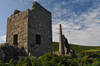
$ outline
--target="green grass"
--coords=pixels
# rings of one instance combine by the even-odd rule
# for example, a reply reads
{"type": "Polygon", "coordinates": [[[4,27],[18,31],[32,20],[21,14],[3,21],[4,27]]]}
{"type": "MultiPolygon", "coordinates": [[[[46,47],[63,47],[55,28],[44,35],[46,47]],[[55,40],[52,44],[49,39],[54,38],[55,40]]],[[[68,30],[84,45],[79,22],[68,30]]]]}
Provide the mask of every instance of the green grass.
{"type": "MultiPolygon", "coordinates": [[[[79,53],[86,50],[86,51],[91,49],[95,49],[96,51],[96,49],[99,50],[100,50],[100,46],[84,46],[72,44],[69,45],[74,49],[76,53],[79,53]]],[[[54,51],[58,51],[59,47],[59,46],[58,42],[53,42],[53,49],[54,51]]]]}

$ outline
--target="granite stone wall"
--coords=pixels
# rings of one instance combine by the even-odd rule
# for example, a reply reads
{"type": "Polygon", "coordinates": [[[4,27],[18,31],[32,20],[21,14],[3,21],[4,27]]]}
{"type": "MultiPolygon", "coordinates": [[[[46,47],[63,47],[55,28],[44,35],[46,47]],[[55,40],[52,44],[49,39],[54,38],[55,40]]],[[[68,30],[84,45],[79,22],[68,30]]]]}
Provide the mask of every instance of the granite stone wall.
{"type": "Polygon", "coordinates": [[[52,20],[51,13],[45,10],[43,9],[45,8],[39,8],[37,4],[36,8],[35,5],[31,11],[30,9],[29,16],[29,23],[28,27],[29,29],[28,30],[29,34],[28,32],[29,37],[28,35],[29,41],[28,42],[30,55],[39,56],[47,52],[53,51],[52,50],[52,22],[51,18],[52,20]],[[40,35],[40,44],[37,44],[36,41],[36,35],[40,35]]]}
{"type": "Polygon", "coordinates": [[[27,46],[28,40],[28,12],[29,10],[28,9],[24,11],[17,14],[14,14],[9,17],[7,23],[7,37],[6,42],[10,44],[8,45],[14,45],[14,35],[18,35],[18,46],[26,48],[29,46],[27,46]]]}
{"type": "Polygon", "coordinates": [[[39,3],[35,2],[34,3],[32,9],[29,10],[29,9],[26,10],[21,12],[21,11],[16,10],[13,15],[12,15],[8,18],[7,25],[7,36],[6,40],[8,44],[13,46],[14,44],[14,35],[18,35],[18,46],[20,47],[24,47],[27,53],[32,56],[40,56],[45,53],[47,52],[51,52],[52,50],[52,20],[51,13],[41,6],[39,3]]]}

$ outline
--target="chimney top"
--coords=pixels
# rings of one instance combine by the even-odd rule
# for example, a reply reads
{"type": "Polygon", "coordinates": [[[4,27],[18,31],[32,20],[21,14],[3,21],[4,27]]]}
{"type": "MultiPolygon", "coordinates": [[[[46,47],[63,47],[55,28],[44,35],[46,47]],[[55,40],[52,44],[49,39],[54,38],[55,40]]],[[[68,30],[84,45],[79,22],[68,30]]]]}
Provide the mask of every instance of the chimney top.
{"type": "Polygon", "coordinates": [[[59,30],[62,34],[62,26],[63,25],[59,24],[59,30]]]}

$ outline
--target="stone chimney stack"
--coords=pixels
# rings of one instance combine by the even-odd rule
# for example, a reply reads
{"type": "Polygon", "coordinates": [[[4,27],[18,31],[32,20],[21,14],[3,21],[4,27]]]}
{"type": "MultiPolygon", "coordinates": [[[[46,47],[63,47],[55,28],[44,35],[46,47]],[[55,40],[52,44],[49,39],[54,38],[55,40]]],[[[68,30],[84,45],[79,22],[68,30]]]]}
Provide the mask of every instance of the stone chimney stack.
{"type": "Polygon", "coordinates": [[[64,52],[64,46],[62,36],[62,27],[60,23],[59,26],[59,51],[60,55],[64,55],[65,50],[64,52]]]}

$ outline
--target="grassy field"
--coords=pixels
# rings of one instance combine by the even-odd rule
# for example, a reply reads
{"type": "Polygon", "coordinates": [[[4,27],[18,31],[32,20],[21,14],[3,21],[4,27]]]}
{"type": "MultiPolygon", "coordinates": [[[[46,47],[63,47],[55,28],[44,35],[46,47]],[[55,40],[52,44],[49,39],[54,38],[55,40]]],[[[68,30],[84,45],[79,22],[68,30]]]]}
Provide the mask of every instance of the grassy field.
{"type": "MultiPolygon", "coordinates": [[[[92,49],[93,51],[93,49],[96,50],[100,50],[100,46],[84,46],[72,44],[69,45],[74,49],[76,53],[78,53],[92,49]]],[[[54,51],[58,51],[59,47],[59,46],[58,42],[53,42],[53,49],[54,51]]]]}

